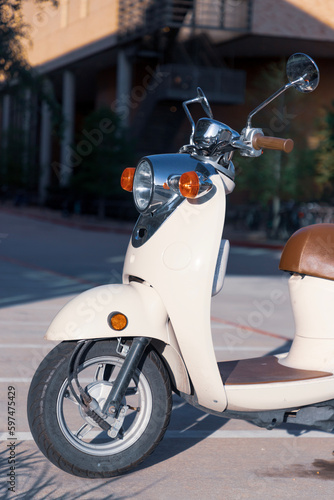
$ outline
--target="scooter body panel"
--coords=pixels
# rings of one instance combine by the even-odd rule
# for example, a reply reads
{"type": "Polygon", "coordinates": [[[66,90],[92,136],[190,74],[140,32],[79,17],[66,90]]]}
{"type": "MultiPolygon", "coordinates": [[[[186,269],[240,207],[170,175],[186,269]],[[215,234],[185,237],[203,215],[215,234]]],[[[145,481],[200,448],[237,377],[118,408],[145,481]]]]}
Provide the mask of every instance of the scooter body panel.
{"type": "Polygon", "coordinates": [[[334,376],[329,376],[316,379],[277,383],[252,384],[242,385],[226,386],[226,390],[228,402],[227,410],[236,411],[261,411],[301,407],[333,399],[334,389],[334,376]]]}
{"type": "Polygon", "coordinates": [[[152,288],[138,283],[125,284],[114,284],[99,286],[81,293],[64,306],[51,323],[46,333],[46,340],[73,340],[97,338],[144,336],[157,338],[165,343],[169,343],[168,331],[166,326],[167,320],[166,310],[160,298],[152,288]],[[112,329],[108,320],[109,315],[114,312],[121,312],[127,317],[128,323],[125,329],[121,331],[116,331],[112,329]]]}
{"type": "Polygon", "coordinates": [[[210,177],[215,186],[209,194],[194,200],[185,199],[173,212],[154,235],[142,246],[135,248],[130,241],[125,260],[122,280],[127,283],[131,275],[144,280],[156,290],[165,306],[178,340],[179,347],[200,405],[220,412],[226,408],[227,402],[225,391],[217,365],[211,334],[210,313],[212,286],[225,216],[226,187],[220,175],[216,174],[210,177]]]}
{"type": "Polygon", "coordinates": [[[173,329],[167,320],[166,310],[160,298],[153,288],[145,285],[133,282],[129,284],[113,284],[100,286],[86,291],[75,297],[62,308],[51,323],[46,333],[45,338],[52,341],[62,341],[88,339],[98,339],[118,337],[126,338],[140,336],[145,336],[160,341],[157,345],[157,349],[166,362],[176,389],[190,395],[190,384],[186,368],[182,359],[173,329]],[[112,329],[108,322],[108,317],[113,312],[121,312],[127,316],[128,323],[125,329],[118,332],[112,329]]]}
{"type": "MultiPolygon", "coordinates": [[[[289,288],[296,328],[294,340],[289,352],[278,356],[280,365],[299,370],[311,370],[322,372],[334,373],[334,327],[330,319],[334,301],[334,281],[308,276],[292,275],[289,280],[289,288]]],[[[228,401],[228,410],[239,411],[260,411],[280,409],[310,405],[332,399],[334,392],[334,376],[329,376],[302,380],[273,383],[234,385],[227,385],[226,390],[228,401]]]]}
{"type": "Polygon", "coordinates": [[[289,280],[289,288],[295,323],[296,330],[294,339],[289,354],[280,362],[286,366],[299,369],[305,369],[322,370],[334,372],[334,326],[331,318],[334,301],[334,281],[311,276],[307,276],[293,275],[289,280]]]}

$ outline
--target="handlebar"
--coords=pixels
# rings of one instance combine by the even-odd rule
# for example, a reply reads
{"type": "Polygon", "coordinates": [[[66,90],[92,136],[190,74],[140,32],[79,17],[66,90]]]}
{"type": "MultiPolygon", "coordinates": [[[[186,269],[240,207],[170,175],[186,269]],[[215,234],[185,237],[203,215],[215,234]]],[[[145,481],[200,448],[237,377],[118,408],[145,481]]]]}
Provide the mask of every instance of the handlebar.
{"type": "Polygon", "coordinates": [[[291,139],[278,138],[274,137],[265,136],[259,133],[254,135],[252,143],[253,147],[257,150],[263,149],[263,148],[282,151],[286,153],[290,153],[293,149],[294,145],[294,141],[291,139]]]}

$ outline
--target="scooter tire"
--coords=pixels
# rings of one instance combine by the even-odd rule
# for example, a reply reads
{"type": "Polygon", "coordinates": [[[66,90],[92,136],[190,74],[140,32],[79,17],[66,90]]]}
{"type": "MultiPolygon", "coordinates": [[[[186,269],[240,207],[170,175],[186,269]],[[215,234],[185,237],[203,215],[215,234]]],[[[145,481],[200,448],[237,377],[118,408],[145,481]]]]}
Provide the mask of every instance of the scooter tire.
{"type": "MultiPolygon", "coordinates": [[[[172,404],[172,392],[168,373],[161,359],[151,347],[147,348],[131,382],[133,387],[128,389],[130,397],[138,399],[140,406],[133,412],[126,416],[122,425],[126,423],[126,418],[130,419],[129,427],[114,440],[98,427],[82,410],[69,391],[67,381],[69,361],[77,342],[67,341],[58,345],[44,358],[33,377],[28,396],[28,419],[32,435],[41,452],[55,465],[68,473],[85,478],[107,478],[122,474],[137,466],[152,453],[164,435],[170,419],[172,404]],[[89,443],[86,438],[91,432],[93,437],[89,443]],[[86,430],[92,427],[85,435],[80,429],[86,430]],[[69,421],[65,421],[69,413],[69,421]]],[[[96,397],[104,392],[103,398],[110,389],[112,382],[109,374],[122,365],[124,358],[116,352],[117,340],[102,340],[93,344],[80,360],[79,375],[84,371],[87,379],[86,373],[95,371],[94,380],[87,385],[96,397]]]]}

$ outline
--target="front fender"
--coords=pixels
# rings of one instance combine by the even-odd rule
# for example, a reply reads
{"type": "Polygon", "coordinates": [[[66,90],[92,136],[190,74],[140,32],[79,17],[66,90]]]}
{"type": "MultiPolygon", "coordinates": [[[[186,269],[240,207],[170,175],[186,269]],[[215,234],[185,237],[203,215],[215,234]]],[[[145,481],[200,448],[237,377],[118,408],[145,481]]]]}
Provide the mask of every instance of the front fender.
{"type": "Polygon", "coordinates": [[[48,329],[45,336],[47,340],[59,341],[101,338],[145,336],[162,342],[154,342],[155,348],[165,361],[173,384],[177,390],[186,394],[190,394],[191,390],[188,376],[173,329],[167,319],[167,312],[158,294],[152,287],[132,281],[130,284],[117,284],[100,286],[86,291],[76,297],[66,304],[55,317],[48,329]],[[114,331],[108,324],[108,315],[114,311],[122,312],[128,317],[128,323],[125,329],[120,332],[114,331]]]}
{"type": "Polygon", "coordinates": [[[167,325],[167,312],[158,294],[152,287],[132,281],[130,284],[114,284],[99,286],[88,290],[80,294],[65,305],[56,316],[50,325],[44,337],[48,340],[74,340],[98,338],[145,336],[160,340],[167,344],[170,343],[167,325]],[[128,323],[125,329],[120,332],[113,330],[108,323],[108,316],[115,310],[126,315],[128,323]]]}

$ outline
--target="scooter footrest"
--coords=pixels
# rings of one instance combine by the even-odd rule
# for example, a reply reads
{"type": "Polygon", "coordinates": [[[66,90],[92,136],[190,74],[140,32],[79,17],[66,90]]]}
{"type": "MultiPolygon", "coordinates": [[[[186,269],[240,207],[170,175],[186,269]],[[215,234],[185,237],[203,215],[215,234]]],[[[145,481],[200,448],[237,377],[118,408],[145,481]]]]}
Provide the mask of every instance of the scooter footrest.
{"type": "Polygon", "coordinates": [[[265,356],[265,357],[223,362],[218,362],[218,367],[223,381],[225,385],[263,384],[269,383],[294,381],[311,379],[332,376],[332,373],[310,370],[303,370],[291,368],[280,364],[278,358],[274,356],[265,356]]]}

